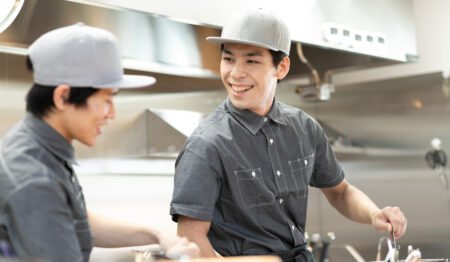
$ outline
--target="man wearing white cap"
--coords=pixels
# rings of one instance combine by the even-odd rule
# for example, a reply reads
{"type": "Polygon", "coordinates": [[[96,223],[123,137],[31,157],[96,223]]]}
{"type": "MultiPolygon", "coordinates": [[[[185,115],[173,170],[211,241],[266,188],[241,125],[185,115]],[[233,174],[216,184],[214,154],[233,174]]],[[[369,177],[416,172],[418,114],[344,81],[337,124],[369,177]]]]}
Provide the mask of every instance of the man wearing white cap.
{"type": "Polygon", "coordinates": [[[49,31],[36,40],[29,48],[28,66],[34,71],[34,85],[27,94],[26,103],[27,113],[23,120],[10,130],[3,140],[0,153],[0,240],[7,241],[12,250],[7,250],[2,245],[4,255],[11,255],[13,251],[17,257],[25,259],[42,259],[50,262],[73,261],[88,261],[93,245],[101,247],[118,247],[144,245],[158,243],[171,255],[184,253],[195,256],[199,250],[193,243],[162,231],[142,226],[128,224],[112,220],[87,212],[81,187],[72,167],[75,162],[72,140],[76,140],[88,146],[93,146],[97,136],[102,133],[102,129],[115,115],[113,99],[119,88],[134,88],[152,85],[155,81],[154,77],[131,75],[124,75],[116,38],[110,33],[101,29],[78,24],[49,31]]]}
{"type": "Polygon", "coordinates": [[[393,231],[396,237],[402,236],[406,228],[406,219],[398,208],[387,207],[381,210],[364,194],[345,180],[343,170],[335,157],[324,133],[317,121],[301,110],[276,101],[275,94],[277,83],[287,75],[290,65],[289,54],[291,42],[288,28],[276,14],[262,9],[253,9],[236,13],[229,18],[222,31],[221,37],[210,37],[206,40],[221,46],[222,56],[220,67],[222,81],[228,93],[228,97],[193,133],[180,153],[176,163],[175,183],[170,212],[174,221],[178,221],[178,234],[198,244],[202,256],[215,256],[214,250],[225,256],[276,254],[286,261],[312,261],[312,255],[307,251],[304,237],[308,194],[308,185],[320,188],[331,204],[342,214],[353,221],[370,224],[378,231],[393,231]]]}

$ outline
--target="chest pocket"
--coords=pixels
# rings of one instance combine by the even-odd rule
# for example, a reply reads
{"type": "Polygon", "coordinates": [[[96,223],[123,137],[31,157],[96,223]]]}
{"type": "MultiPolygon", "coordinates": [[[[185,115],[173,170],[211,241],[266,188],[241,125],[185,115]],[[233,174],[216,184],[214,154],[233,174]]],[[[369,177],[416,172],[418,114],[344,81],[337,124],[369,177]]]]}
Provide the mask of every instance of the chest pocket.
{"type": "Polygon", "coordinates": [[[314,153],[302,158],[299,158],[295,160],[289,161],[289,165],[291,174],[292,182],[291,187],[296,187],[290,189],[295,189],[296,195],[301,198],[306,198],[308,194],[308,187],[311,176],[313,171],[314,163],[314,153]]]}
{"type": "Polygon", "coordinates": [[[264,182],[260,168],[255,169],[235,170],[235,175],[237,180],[239,191],[239,195],[241,200],[245,206],[249,208],[273,203],[275,200],[273,193],[268,189],[264,182]]]}

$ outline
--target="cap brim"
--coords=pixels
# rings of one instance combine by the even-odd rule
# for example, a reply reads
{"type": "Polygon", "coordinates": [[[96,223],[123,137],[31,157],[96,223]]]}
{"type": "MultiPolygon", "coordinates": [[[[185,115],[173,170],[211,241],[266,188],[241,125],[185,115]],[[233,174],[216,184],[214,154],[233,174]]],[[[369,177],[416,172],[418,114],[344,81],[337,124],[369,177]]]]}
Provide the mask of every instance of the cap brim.
{"type": "Polygon", "coordinates": [[[149,76],[137,75],[123,75],[122,79],[115,81],[101,84],[97,84],[92,86],[94,88],[117,88],[121,89],[134,88],[140,88],[149,86],[153,85],[156,81],[157,80],[153,77],[149,76]]]}
{"type": "Polygon", "coordinates": [[[207,37],[206,40],[214,44],[219,45],[227,43],[241,44],[257,46],[260,47],[275,51],[279,51],[281,50],[276,50],[272,47],[271,46],[267,45],[257,42],[243,40],[239,40],[230,38],[214,37],[207,37]]]}

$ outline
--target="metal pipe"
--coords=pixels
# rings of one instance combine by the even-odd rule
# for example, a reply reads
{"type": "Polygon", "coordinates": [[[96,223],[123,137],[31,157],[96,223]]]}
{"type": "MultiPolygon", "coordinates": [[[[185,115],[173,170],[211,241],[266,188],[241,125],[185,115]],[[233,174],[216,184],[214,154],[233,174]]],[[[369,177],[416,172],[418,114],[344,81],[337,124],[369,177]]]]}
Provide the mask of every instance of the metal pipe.
{"type": "Polygon", "coordinates": [[[296,44],[297,52],[298,56],[301,62],[305,64],[310,70],[313,77],[314,82],[314,86],[315,86],[318,91],[320,87],[320,79],[319,74],[318,72],[308,60],[305,56],[303,52],[302,47],[300,43],[298,43],[296,44]]]}
{"type": "Polygon", "coordinates": [[[378,242],[377,250],[376,261],[381,261],[381,253],[382,241],[385,240],[387,241],[389,239],[386,237],[381,237],[378,242]]]}

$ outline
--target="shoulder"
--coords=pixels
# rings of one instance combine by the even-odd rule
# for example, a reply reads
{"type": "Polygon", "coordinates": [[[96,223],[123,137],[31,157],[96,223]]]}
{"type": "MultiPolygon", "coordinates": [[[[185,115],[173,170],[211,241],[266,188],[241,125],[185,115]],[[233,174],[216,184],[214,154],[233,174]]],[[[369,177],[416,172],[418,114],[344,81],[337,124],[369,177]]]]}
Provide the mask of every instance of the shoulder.
{"type": "Polygon", "coordinates": [[[224,103],[220,104],[212,113],[208,115],[208,117],[203,120],[195,130],[190,137],[189,140],[201,140],[206,143],[213,144],[219,139],[224,136],[228,135],[231,131],[230,132],[230,127],[233,123],[231,115],[227,112],[225,108],[224,103]]]}
{"type": "Polygon", "coordinates": [[[0,173],[5,173],[12,179],[19,183],[29,180],[37,179],[39,180],[44,179],[48,179],[49,171],[49,167],[43,163],[48,162],[42,160],[52,158],[51,153],[46,150],[43,146],[39,144],[37,140],[19,123],[19,124],[12,128],[4,138],[0,147],[0,156],[1,160],[0,169],[0,173]]]}
{"type": "Polygon", "coordinates": [[[224,137],[231,137],[230,125],[231,117],[226,111],[223,103],[204,119],[189,137],[183,147],[178,157],[178,160],[182,158],[188,158],[191,162],[197,159],[201,161],[211,162],[215,159],[219,158],[220,152],[220,145],[224,139],[224,137]]]}
{"type": "Polygon", "coordinates": [[[316,119],[307,113],[300,109],[295,107],[293,107],[277,101],[277,105],[279,109],[281,115],[284,121],[289,125],[297,126],[310,131],[315,133],[317,129],[320,128],[320,125],[316,119]]]}

